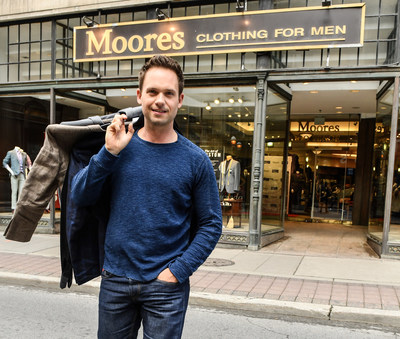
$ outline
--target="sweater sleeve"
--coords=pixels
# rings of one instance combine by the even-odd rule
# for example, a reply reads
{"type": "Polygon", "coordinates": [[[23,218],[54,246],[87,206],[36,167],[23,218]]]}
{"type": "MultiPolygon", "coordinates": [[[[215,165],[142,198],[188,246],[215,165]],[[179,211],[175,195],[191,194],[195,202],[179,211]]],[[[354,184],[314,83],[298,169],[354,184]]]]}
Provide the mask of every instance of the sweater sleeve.
{"type": "Polygon", "coordinates": [[[196,176],[196,180],[193,195],[193,207],[194,211],[193,215],[196,219],[197,228],[193,240],[184,253],[170,264],[169,268],[179,282],[185,281],[204,262],[214,249],[222,233],[222,216],[217,185],[213,168],[208,156],[203,162],[196,176]]]}
{"type": "Polygon", "coordinates": [[[91,158],[88,165],[77,173],[73,179],[71,185],[71,196],[76,206],[86,206],[93,205],[98,199],[102,191],[102,188],[107,178],[112,172],[115,165],[119,157],[113,155],[103,146],[98,153],[91,158]]]}

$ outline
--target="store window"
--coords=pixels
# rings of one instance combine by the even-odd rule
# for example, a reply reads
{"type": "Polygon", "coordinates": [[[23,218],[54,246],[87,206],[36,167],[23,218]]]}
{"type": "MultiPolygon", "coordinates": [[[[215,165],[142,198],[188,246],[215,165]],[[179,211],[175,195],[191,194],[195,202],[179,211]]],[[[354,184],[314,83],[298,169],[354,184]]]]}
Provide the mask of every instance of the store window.
{"type": "Polygon", "coordinates": [[[224,231],[231,232],[249,232],[249,212],[253,133],[255,102],[255,88],[251,86],[222,86],[220,87],[185,87],[185,99],[176,119],[181,132],[190,140],[203,149],[209,157],[213,165],[220,195],[220,199],[223,216],[223,223],[224,231]]]}
{"type": "MultiPolygon", "coordinates": [[[[374,147],[371,202],[370,213],[370,220],[368,230],[369,236],[380,243],[382,241],[383,233],[384,213],[385,207],[386,187],[388,167],[389,153],[391,122],[393,95],[393,85],[385,94],[380,97],[377,103],[377,109],[374,147]]],[[[393,221],[397,221],[397,196],[392,203],[393,221]]],[[[398,157],[396,157],[396,164],[399,164],[398,157]]],[[[392,194],[397,195],[396,188],[392,194]]],[[[395,174],[395,178],[397,181],[397,174],[395,174]]],[[[396,181],[393,182],[395,185],[396,181]]]]}
{"type": "MultiPolygon", "coordinates": [[[[394,169],[393,184],[392,195],[391,216],[389,232],[389,242],[394,243],[400,243],[400,122],[398,122],[397,127],[396,147],[394,169]]],[[[388,105],[387,109],[390,109],[390,105],[388,105]]]]}
{"type": "Polygon", "coordinates": [[[287,123],[289,115],[289,101],[270,88],[269,87],[267,99],[267,109],[265,139],[264,162],[262,190],[262,203],[261,232],[264,233],[274,232],[283,229],[284,212],[286,204],[287,190],[285,184],[286,173],[290,165],[286,166],[284,162],[285,160],[285,148],[287,137],[287,123]]]}

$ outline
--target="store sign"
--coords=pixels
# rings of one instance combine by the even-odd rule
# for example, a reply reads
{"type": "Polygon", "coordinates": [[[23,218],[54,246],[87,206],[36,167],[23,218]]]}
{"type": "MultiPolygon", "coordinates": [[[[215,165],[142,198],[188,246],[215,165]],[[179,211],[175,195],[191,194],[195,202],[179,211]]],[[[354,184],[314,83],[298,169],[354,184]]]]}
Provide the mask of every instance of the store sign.
{"type": "Polygon", "coordinates": [[[323,7],[311,7],[247,12],[167,19],[161,21],[155,20],[98,25],[93,27],[74,27],[73,49],[75,62],[141,58],[159,54],[174,56],[243,52],[272,51],[277,50],[358,47],[363,45],[364,35],[365,7],[364,3],[323,7]]]}
{"type": "MultiPolygon", "coordinates": [[[[323,124],[316,124],[312,122],[307,121],[301,122],[291,122],[290,129],[291,132],[306,133],[317,133],[322,132],[331,133],[358,132],[359,128],[358,122],[354,121],[327,122],[323,124]]],[[[384,133],[384,126],[380,123],[376,123],[376,127],[375,129],[377,133],[384,133]]]]}
{"type": "Polygon", "coordinates": [[[223,161],[223,157],[222,154],[223,154],[222,150],[209,148],[203,148],[203,149],[207,155],[209,157],[213,167],[215,175],[217,175],[219,164],[223,161]]]}

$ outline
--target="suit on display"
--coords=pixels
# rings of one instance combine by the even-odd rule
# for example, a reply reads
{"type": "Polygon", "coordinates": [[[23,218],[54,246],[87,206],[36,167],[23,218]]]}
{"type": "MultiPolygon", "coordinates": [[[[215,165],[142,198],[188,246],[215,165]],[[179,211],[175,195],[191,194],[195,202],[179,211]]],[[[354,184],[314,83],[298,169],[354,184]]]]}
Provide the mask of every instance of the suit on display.
{"type": "Polygon", "coordinates": [[[30,159],[26,152],[17,146],[12,150],[8,151],[6,156],[3,160],[3,167],[7,169],[10,174],[11,188],[11,209],[15,210],[18,197],[24,185],[27,174],[28,169],[30,170],[32,164],[30,159]]]}
{"type": "Polygon", "coordinates": [[[229,154],[224,161],[219,165],[220,176],[219,181],[219,189],[221,193],[224,189],[229,194],[239,191],[240,181],[240,171],[241,173],[240,163],[232,158],[229,154]]]}

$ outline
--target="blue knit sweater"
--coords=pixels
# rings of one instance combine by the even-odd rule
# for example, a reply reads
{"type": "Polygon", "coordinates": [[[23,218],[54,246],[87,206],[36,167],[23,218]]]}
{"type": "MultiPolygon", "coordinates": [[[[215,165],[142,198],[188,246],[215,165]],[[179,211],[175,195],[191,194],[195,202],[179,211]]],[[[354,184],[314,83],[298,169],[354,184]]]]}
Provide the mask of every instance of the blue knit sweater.
{"type": "Polygon", "coordinates": [[[166,144],[156,144],[141,140],[136,132],[127,147],[117,156],[112,155],[104,147],[92,157],[88,166],[79,172],[72,181],[71,190],[72,197],[78,206],[87,206],[94,203],[101,193],[103,184],[110,175],[112,188],[110,212],[105,241],[105,254],[104,269],[116,275],[126,277],[143,282],[155,279],[162,270],[168,267],[180,283],[184,281],[206,260],[220,238],[222,227],[222,219],[217,186],[212,165],[204,151],[179,134],[177,142],[166,144]],[[194,239],[190,243],[191,208],[197,217],[198,228],[194,239]]]}

